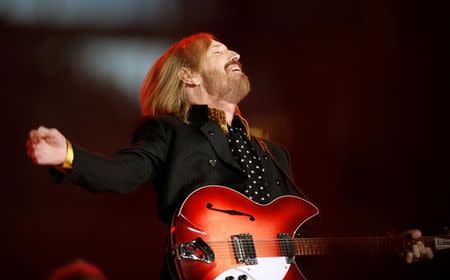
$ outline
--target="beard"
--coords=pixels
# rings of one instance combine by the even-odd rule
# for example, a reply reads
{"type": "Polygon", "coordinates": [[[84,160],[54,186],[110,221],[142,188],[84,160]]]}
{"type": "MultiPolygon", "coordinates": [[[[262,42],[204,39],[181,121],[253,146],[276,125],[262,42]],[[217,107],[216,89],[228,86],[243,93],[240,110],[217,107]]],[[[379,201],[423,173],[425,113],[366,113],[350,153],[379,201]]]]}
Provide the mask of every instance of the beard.
{"type": "Polygon", "coordinates": [[[204,86],[208,93],[212,95],[234,104],[237,104],[245,98],[248,94],[250,90],[250,83],[248,78],[243,72],[235,73],[237,74],[222,71],[215,69],[203,74],[204,86]]]}

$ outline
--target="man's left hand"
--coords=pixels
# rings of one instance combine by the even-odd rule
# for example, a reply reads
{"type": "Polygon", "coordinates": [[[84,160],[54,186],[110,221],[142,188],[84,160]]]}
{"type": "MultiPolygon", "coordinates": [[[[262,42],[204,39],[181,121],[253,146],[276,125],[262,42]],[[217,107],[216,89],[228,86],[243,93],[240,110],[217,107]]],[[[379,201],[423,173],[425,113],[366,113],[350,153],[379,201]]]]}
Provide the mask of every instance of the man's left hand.
{"type": "Polygon", "coordinates": [[[404,251],[404,260],[408,263],[416,262],[422,259],[432,259],[433,257],[433,252],[430,247],[426,247],[424,243],[423,242],[419,240],[421,238],[422,234],[420,230],[414,229],[406,232],[406,236],[413,241],[411,247],[407,249],[405,253],[404,251]]]}

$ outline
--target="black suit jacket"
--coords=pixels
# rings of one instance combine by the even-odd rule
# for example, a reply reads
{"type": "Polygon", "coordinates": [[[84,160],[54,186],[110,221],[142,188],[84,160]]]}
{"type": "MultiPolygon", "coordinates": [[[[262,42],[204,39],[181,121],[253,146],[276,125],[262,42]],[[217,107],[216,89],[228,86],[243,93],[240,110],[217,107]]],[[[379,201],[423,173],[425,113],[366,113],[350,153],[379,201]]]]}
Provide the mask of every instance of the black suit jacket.
{"type": "MultiPolygon", "coordinates": [[[[232,154],[225,134],[216,122],[209,119],[207,105],[192,106],[189,116],[189,124],[171,115],[160,116],[152,118],[146,118],[140,121],[133,136],[132,145],[119,151],[113,156],[108,158],[87,151],[74,144],[74,155],[73,168],[64,177],[72,183],[83,187],[91,191],[110,191],[124,193],[129,192],[146,183],[152,183],[157,191],[160,217],[163,221],[168,222],[173,212],[189,193],[199,187],[207,185],[224,185],[240,191],[246,180],[246,175],[241,169],[232,154]]],[[[285,194],[299,194],[269,156],[261,148],[253,138],[251,141],[262,161],[262,166],[265,170],[264,179],[272,193],[272,198],[285,194]]],[[[280,165],[292,176],[290,159],[286,150],[280,146],[264,141],[280,165]]]]}

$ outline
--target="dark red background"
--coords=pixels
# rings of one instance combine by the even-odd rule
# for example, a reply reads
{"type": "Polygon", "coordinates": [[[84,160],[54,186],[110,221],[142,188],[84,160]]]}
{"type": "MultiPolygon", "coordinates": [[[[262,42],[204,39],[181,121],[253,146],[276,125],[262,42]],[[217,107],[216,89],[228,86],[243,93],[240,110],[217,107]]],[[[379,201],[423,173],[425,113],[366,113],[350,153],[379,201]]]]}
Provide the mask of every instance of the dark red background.
{"type": "MultiPolygon", "coordinates": [[[[123,28],[76,27],[56,28],[40,25],[14,25],[6,21],[0,22],[1,35],[0,56],[2,62],[0,84],[3,99],[1,110],[3,118],[2,147],[2,239],[4,245],[1,251],[2,279],[45,279],[52,269],[79,257],[96,264],[112,279],[156,279],[162,260],[162,238],[166,228],[157,220],[154,193],[149,185],[129,195],[107,194],[92,194],[73,186],[52,184],[46,169],[32,165],[25,152],[25,143],[29,129],[42,125],[58,128],[71,140],[97,152],[110,154],[128,143],[139,112],[127,99],[113,93],[118,89],[79,76],[68,68],[67,54],[78,40],[88,36],[128,36],[134,38],[169,38],[173,41],[186,35],[201,31],[212,32],[229,47],[240,53],[242,62],[254,88],[241,107],[250,124],[269,131],[272,140],[286,146],[291,154],[297,182],[321,210],[321,221],[315,228],[324,236],[372,235],[418,227],[426,234],[436,234],[450,224],[448,135],[449,123],[449,4],[414,1],[387,0],[353,1],[270,1],[217,1],[205,8],[203,1],[181,1],[182,15],[178,21],[165,27],[136,25],[123,28]]],[[[407,266],[392,258],[320,259],[304,259],[305,273],[312,279],[446,279],[450,276],[449,255],[443,253],[430,262],[407,266]]]]}

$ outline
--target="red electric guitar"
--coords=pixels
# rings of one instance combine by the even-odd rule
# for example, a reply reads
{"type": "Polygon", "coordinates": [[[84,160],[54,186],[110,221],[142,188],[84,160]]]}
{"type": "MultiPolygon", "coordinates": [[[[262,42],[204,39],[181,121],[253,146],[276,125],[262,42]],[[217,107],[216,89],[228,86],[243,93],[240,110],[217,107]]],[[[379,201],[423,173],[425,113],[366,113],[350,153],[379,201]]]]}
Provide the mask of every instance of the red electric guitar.
{"type": "MultiPolygon", "coordinates": [[[[397,252],[410,246],[409,241],[404,238],[374,237],[356,238],[292,238],[301,225],[319,213],[319,209],[311,203],[299,197],[287,195],[278,198],[266,205],[261,205],[250,200],[239,192],[223,186],[205,186],[191,193],[184,202],[172,221],[171,240],[177,273],[180,279],[233,280],[288,279],[286,280],[304,279],[293,258],[298,255],[324,255],[341,251],[358,250],[365,253],[384,251],[397,252]]],[[[422,242],[436,250],[450,248],[450,238],[429,237],[422,237],[422,242]]]]}

